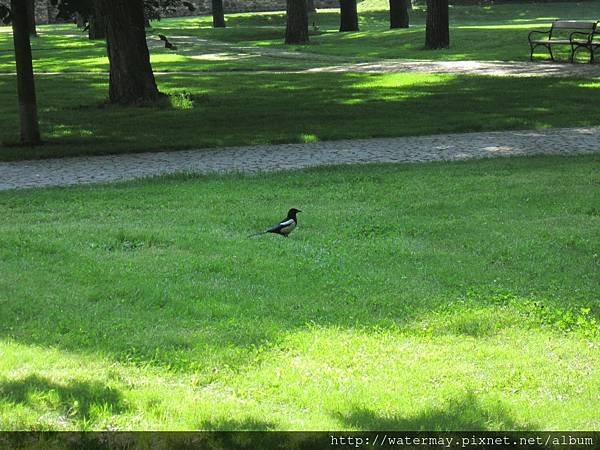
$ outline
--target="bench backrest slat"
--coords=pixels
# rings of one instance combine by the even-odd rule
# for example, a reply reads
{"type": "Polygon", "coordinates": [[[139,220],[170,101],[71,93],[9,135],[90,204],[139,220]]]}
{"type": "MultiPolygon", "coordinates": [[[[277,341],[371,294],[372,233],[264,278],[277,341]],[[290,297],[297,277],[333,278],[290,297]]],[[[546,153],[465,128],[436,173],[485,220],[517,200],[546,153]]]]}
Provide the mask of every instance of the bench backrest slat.
{"type": "Polygon", "coordinates": [[[592,31],[596,28],[598,22],[592,21],[587,21],[565,20],[558,20],[553,22],[552,27],[554,29],[586,29],[592,31]]]}

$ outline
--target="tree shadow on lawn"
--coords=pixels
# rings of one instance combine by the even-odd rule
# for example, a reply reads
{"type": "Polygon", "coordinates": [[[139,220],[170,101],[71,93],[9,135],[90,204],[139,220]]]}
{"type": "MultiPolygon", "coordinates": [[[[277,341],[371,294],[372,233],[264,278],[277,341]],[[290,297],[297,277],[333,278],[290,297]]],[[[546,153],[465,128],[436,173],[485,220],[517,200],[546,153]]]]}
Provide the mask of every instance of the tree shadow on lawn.
{"type": "MultiPolygon", "coordinates": [[[[221,431],[265,431],[276,430],[280,427],[276,423],[254,418],[250,418],[238,420],[237,419],[227,418],[224,417],[219,419],[205,420],[196,425],[195,428],[202,431],[212,431],[216,430],[221,431]]],[[[224,436],[225,441],[231,440],[232,436],[224,436]]],[[[232,448],[227,446],[223,448],[232,448]]]]}
{"type": "Polygon", "coordinates": [[[43,403],[45,408],[49,403],[53,409],[60,412],[64,416],[88,421],[94,414],[94,409],[108,409],[114,414],[125,411],[127,407],[123,400],[122,394],[116,389],[105,385],[99,382],[76,380],[62,384],[34,374],[22,379],[12,380],[6,379],[0,380],[0,401],[18,404],[35,408],[36,404],[43,403]]]}
{"type": "MultiPolygon", "coordinates": [[[[183,110],[169,105],[147,108],[99,107],[107,91],[104,79],[73,77],[69,79],[41,78],[38,82],[42,135],[48,144],[34,149],[4,148],[3,159],[30,157],[66,156],[271,143],[276,142],[305,142],[307,134],[318,140],[416,135],[504,129],[522,129],[553,126],[585,126],[600,122],[600,113],[580,114],[581,106],[596,92],[577,81],[548,78],[506,78],[436,75],[390,75],[345,73],[339,74],[279,74],[158,76],[159,87],[166,93],[182,93],[191,100],[183,110]],[[560,108],[555,105],[555,97],[562,98],[560,108]],[[231,123],[237,124],[233,133],[231,123]]],[[[15,123],[12,87],[14,80],[0,80],[7,93],[4,114],[11,113],[9,124],[15,123]]],[[[0,141],[13,142],[17,140],[17,127],[0,124],[0,141]]]]}
{"type": "Polygon", "coordinates": [[[377,430],[428,431],[448,431],[465,430],[474,431],[497,430],[526,430],[539,429],[538,425],[531,423],[524,424],[515,421],[510,412],[501,403],[497,403],[492,406],[482,405],[473,392],[468,392],[464,397],[450,399],[445,406],[432,408],[411,417],[402,417],[395,415],[390,416],[368,409],[359,408],[346,413],[340,413],[335,415],[345,426],[360,430],[377,430]]]}

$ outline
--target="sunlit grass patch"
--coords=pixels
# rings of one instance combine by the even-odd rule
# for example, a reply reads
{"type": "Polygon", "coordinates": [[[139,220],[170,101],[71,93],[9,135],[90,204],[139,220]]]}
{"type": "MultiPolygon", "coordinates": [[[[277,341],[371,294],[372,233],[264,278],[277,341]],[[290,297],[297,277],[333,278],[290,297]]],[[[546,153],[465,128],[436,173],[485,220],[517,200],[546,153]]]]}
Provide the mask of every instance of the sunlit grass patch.
{"type": "Polygon", "coordinates": [[[183,92],[179,93],[173,94],[170,97],[172,107],[176,109],[192,109],[194,106],[194,102],[193,97],[188,93],[183,92]]]}

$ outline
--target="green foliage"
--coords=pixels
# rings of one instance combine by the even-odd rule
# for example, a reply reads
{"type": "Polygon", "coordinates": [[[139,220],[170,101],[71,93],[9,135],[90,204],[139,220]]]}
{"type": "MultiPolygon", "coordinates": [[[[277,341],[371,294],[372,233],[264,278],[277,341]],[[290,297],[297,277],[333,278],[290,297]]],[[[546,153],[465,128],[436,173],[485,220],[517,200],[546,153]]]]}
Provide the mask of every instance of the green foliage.
{"type": "Polygon", "coordinates": [[[521,326],[529,326],[533,328],[544,328],[565,333],[575,333],[585,338],[596,339],[600,336],[600,325],[596,316],[592,314],[592,308],[597,308],[597,303],[590,298],[590,306],[560,305],[560,299],[541,298],[535,295],[524,297],[516,295],[509,291],[492,294],[470,290],[464,297],[463,304],[475,308],[487,303],[494,308],[500,308],[504,310],[514,310],[516,322],[521,326]]]}
{"type": "Polygon", "coordinates": [[[193,95],[187,92],[180,92],[174,94],[170,96],[171,102],[171,106],[175,109],[194,109],[194,100],[193,95]]]}
{"type": "Polygon", "coordinates": [[[600,333],[600,326],[596,317],[590,315],[591,307],[583,307],[567,309],[545,305],[543,302],[529,300],[523,303],[520,302],[516,303],[525,316],[541,324],[566,332],[574,332],[579,333],[588,338],[597,338],[600,333]]]}

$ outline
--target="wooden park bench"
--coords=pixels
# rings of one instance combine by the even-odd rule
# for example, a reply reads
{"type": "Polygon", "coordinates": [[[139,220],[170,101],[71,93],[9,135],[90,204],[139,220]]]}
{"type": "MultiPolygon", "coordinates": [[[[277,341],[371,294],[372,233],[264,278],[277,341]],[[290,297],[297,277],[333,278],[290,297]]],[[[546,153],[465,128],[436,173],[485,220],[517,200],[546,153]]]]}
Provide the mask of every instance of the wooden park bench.
{"type": "Polygon", "coordinates": [[[552,61],[556,61],[552,49],[553,46],[570,46],[571,50],[570,61],[573,62],[576,52],[583,48],[587,49],[590,54],[590,63],[594,62],[594,52],[600,45],[600,34],[597,30],[598,21],[562,20],[555,20],[548,31],[531,31],[528,36],[529,43],[531,48],[530,60],[533,60],[534,49],[541,46],[548,48],[552,61]],[[547,36],[546,38],[534,38],[536,35],[547,36]]]}

